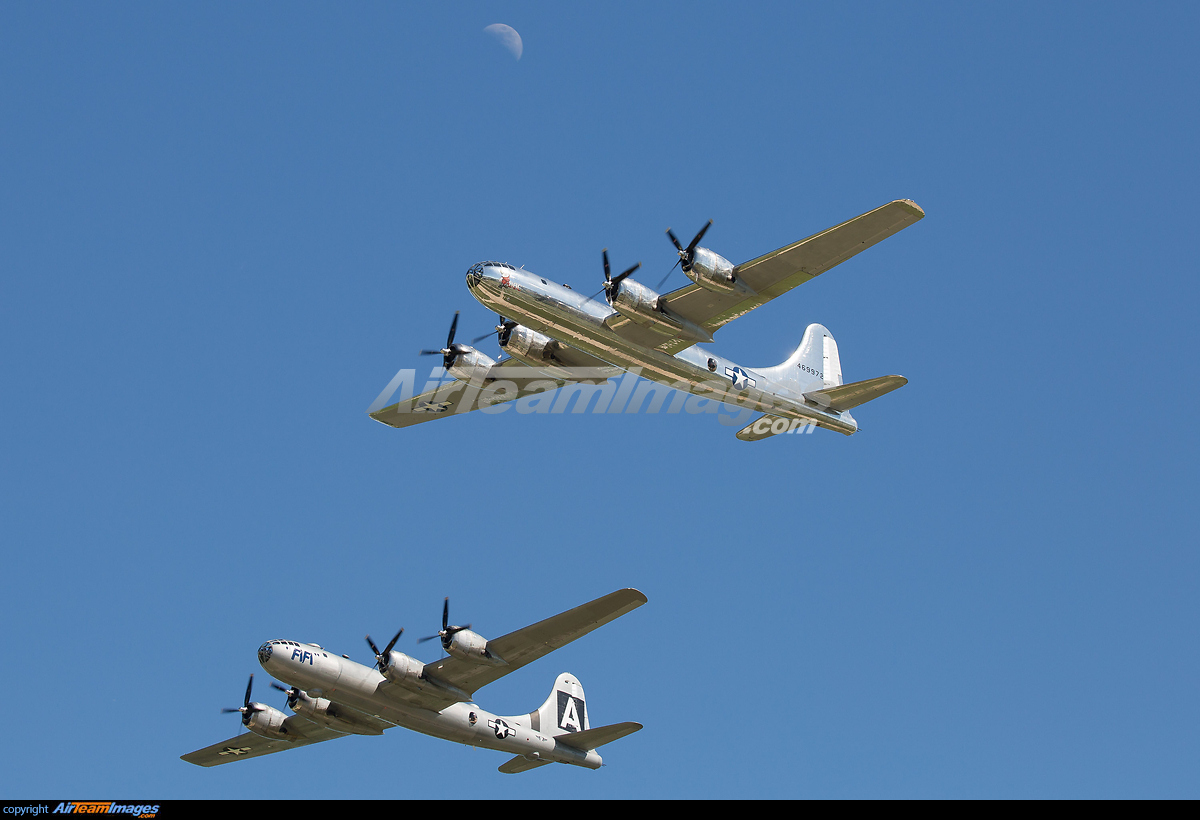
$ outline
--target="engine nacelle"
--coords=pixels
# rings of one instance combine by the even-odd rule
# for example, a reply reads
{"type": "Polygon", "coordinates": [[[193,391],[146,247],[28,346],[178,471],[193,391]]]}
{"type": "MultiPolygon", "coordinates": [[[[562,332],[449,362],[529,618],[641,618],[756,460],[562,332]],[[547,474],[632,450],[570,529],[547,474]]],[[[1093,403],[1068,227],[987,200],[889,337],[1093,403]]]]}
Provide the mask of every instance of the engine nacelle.
{"type": "Polygon", "coordinates": [[[310,720],[337,731],[350,734],[373,735],[382,734],[382,730],[368,723],[356,712],[324,698],[313,698],[302,692],[298,692],[291,706],[295,712],[310,720]]]}
{"type": "Polygon", "coordinates": [[[654,291],[631,279],[624,279],[616,286],[616,292],[610,295],[609,302],[614,310],[637,324],[650,327],[666,335],[677,336],[697,341],[712,342],[712,335],[692,322],[669,312],[660,305],[660,296],[654,291]]]}
{"type": "Polygon", "coordinates": [[[294,740],[284,724],[288,717],[281,712],[264,704],[250,704],[257,708],[250,713],[249,720],[244,722],[248,729],[256,734],[269,738],[290,741],[294,740]]]}
{"type": "Polygon", "coordinates": [[[469,630],[462,630],[455,632],[450,638],[447,644],[443,644],[448,654],[471,662],[495,665],[507,665],[506,661],[488,650],[487,645],[487,640],[480,635],[469,630]]]}
{"type": "Polygon", "coordinates": [[[734,293],[754,295],[753,291],[736,279],[733,264],[714,252],[705,248],[698,247],[694,250],[691,264],[684,268],[685,274],[694,282],[706,290],[723,293],[734,293]]]}
{"type": "Polygon", "coordinates": [[[502,346],[506,353],[524,363],[534,367],[540,367],[549,364],[554,364],[556,360],[556,353],[561,347],[560,343],[543,334],[523,326],[518,326],[513,328],[506,339],[501,339],[502,346]]]}
{"type": "Polygon", "coordinates": [[[387,680],[411,690],[423,692],[430,692],[462,702],[470,701],[471,697],[458,688],[442,682],[425,674],[423,663],[400,652],[392,651],[388,656],[388,662],[382,673],[387,680]]]}
{"type": "Polygon", "coordinates": [[[448,371],[453,378],[466,382],[482,381],[496,363],[493,359],[480,352],[474,348],[466,345],[455,345],[456,353],[451,366],[448,371]]]}
{"type": "Polygon", "coordinates": [[[584,377],[559,358],[559,351],[563,350],[563,344],[541,333],[517,324],[500,337],[500,345],[507,354],[523,364],[536,369],[552,378],[567,380],[583,384],[602,384],[608,379],[604,376],[594,376],[584,377]]]}
{"type": "Polygon", "coordinates": [[[423,680],[424,664],[417,660],[397,651],[393,651],[388,654],[387,665],[381,672],[389,681],[410,688],[419,689],[423,688],[423,680]]]}

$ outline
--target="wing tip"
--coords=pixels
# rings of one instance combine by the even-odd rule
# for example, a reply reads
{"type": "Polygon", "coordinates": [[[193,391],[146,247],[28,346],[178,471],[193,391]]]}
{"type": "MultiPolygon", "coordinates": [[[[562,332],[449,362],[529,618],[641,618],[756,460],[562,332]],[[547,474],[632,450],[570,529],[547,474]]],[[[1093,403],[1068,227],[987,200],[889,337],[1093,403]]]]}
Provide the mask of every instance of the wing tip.
{"type": "Polygon", "coordinates": [[[367,414],[371,419],[397,430],[398,427],[385,419],[384,416],[393,408],[385,408],[385,409],[373,412],[368,412],[367,414]]]}
{"type": "Polygon", "coordinates": [[[635,607],[640,606],[648,602],[647,596],[638,589],[630,587],[617,591],[621,593],[629,594],[632,599],[636,602],[635,607]]]}
{"type": "Polygon", "coordinates": [[[925,212],[915,201],[908,199],[899,199],[901,200],[896,200],[891,204],[897,204],[902,206],[911,211],[917,219],[923,218],[925,216],[925,212]]]}

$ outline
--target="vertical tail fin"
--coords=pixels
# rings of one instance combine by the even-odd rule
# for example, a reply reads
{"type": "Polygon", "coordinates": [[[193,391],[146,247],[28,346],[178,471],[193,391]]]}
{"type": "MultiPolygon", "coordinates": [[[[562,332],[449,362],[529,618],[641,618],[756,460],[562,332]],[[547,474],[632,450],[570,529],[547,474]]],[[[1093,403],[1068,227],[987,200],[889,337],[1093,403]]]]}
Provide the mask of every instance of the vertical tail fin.
{"type": "Polygon", "coordinates": [[[558,676],[549,697],[539,709],[529,715],[532,728],[546,735],[552,736],[585,731],[590,727],[583,688],[574,676],[569,673],[563,673],[558,676]]]}
{"type": "Polygon", "coordinates": [[[829,330],[822,325],[813,323],[807,327],[800,345],[789,358],[776,367],[757,369],[759,373],[776,382],[781,383],[801,393],[837,387],[843,384],[842,370],[837,344],[829,330]]]}

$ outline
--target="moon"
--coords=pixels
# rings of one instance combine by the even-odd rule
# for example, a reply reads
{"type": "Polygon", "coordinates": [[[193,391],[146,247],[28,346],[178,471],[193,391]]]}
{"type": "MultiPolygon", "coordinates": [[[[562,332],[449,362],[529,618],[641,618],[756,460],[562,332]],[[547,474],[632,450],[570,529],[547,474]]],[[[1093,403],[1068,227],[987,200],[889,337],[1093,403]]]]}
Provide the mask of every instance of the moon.
{"type": "Polygon", "coordinates": [[[493,37],[519,61],[523,52],[523,43],[518,31],[505,24],[497,23],[485,27],[483,31],[493,37]]]}

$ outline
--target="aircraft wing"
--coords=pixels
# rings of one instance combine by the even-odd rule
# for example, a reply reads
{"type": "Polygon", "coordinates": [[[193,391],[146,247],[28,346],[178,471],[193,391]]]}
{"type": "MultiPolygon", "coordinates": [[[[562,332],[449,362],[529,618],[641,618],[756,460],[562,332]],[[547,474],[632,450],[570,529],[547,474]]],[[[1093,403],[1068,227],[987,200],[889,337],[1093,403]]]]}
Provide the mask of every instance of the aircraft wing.
{"type": "Polygon", "coordinates": [[[181,756],[184,761],[205,767],[211,767],[238,760],[247,759],[346,736],[344,734],[322,726],[293,714],[284,721],[284,725],[295,739],[291,741],[268,738],[248,731],[229,739],[181,756]]]}
{"type": "Polygon", "coordinates": [[[562,364],[573,369],[569,371],[556,367],[532,368],[511,357],[495,365],[481,383],[475,384],[453,379],[430,391],[370,413],[371,418],[393,427],[401,428],[432,420],[484,409],[523,397],[556,389],[568,383],[598,384],[623,371],[585,353],[572,348],[561,351],[568,360],[562,364]]]}
{"type": "Polygon", "coordinates": [[[507,661],[507,665],[495,666],[449,657],[425,665],[425,673],[458,688],[471,695],[480,688],[530,663],[642,605],[647,601],[646,595],[635,589],[622,589],[532,625],[489,641],[487,649],[507,661]]]}
{"type": "MultiPolygon", "coordinates": [[[[734,276],[755,292],[752,296],[714,292],[693,284],[661,296],[660,305],[712,332],[735,319],[802,284],[923,218],[925,212],[912,200],[897,200],[795,243],[736,266],[734,276]]],[[[666,337],[626,319],[614,321],[612,328],[625,338],[672,355],[693,345],[695,341],[666,337]]]]}

